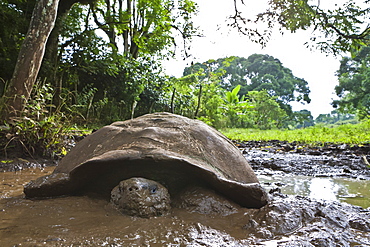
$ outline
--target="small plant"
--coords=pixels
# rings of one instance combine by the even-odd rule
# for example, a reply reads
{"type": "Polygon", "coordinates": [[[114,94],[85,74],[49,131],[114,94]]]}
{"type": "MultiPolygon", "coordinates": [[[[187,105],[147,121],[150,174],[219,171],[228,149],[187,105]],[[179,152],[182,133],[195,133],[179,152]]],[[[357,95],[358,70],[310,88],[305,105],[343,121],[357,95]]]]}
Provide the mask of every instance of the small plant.
{"type": "Polygon", "coordinates": [[[5,135],[8,140],[4,147],[5,155],[9,149],[18,147],[21,150],[31,156],[37,155],[53,157],[62,155],[66,153],[65,148],[65,142],[69,134],[68,131],[68,124],[66,116],[52,103],[53,99],[53,88],[46,83],[38,82],[35,85],[30,98],[27,102],[24,110],[20,116],[12,118],[12,119],[4,125],[8,127],[5,135]]]}

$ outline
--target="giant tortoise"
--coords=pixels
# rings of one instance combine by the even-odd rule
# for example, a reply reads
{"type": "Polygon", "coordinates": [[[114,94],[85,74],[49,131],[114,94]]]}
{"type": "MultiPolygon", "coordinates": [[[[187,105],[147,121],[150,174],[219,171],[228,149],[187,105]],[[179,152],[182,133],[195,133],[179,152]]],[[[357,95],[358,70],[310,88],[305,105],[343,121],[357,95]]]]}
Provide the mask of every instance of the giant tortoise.
{"type": "MultiPolygon", "coordinates": [[[[131,200],[136,201],[134,208],[146,200],[156,201],[153,212],[142,216],[160,215],[169,210],[169,197],[176,197],[186,187],[195,185],[201,188],[208,188],[243,207],[252,208],[259,208],[265,205],[268,197],[248,163],[236,146],[222,134],[206,124],[200,121],[169,113],[155,113],[146,115],[130,120],[117,122],[102,128],[80,141],[60,162],[51,175],[42,177],[28,183],[24,188],[24,192],[28,198],[39,197],[52,197],[66,195],[96,194],[108,197],[111,195],[111,200],[121,208],[129,204],[131,200]],[[149,200],[152,196],[157,197],[149,200]]],[[[122,210],[133,215],[140,215],[140,209],[136,210],[131,209],[122,210]]]]}

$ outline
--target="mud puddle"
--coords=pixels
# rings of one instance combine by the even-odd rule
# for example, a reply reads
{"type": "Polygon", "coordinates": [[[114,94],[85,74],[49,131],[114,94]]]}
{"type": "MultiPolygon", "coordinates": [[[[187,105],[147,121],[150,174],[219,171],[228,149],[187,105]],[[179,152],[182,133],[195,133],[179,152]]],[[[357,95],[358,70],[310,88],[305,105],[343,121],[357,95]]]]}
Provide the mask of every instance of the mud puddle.
{"type": "Polygon", "coordinates": [[[339,202],[344,202],[366,208],[370,207],[370,180],[363,180],[347,178],[339,178],[303,176],[293,175],[276,174],[271,176],[265,175],[258,175],[259,181],[267,191],[280,187],[281,193],[289,195],[298,195],[308,197],[317,200],[325,200],[339,202]]]}
{"type": "Polygon", "coordinates": [[[6,172],[0,173],[1,184],[0,205],[0,246],[243,246],[250,243],[246,238],[247,233],[243,228],[244,222],[236,220],[244,215],[244,211],[228,217],[222,217],[208,216],[187,212],[181,209],[173,209],[170,216],[146,219],[122,215],[105,200],[93,199],[85,196],[65,197],[36,200],[25,199],[23,193],[23,185],[33,179],[52,172],[55,167],[48,167],[43,169],[25,169],[15,172],[6,172]]]}
{"type": "Polygon", "coordinates": [[[365,163],[370,157],[370,150],[368,146],[351,148],[347,145],[333,145],[321,147],[302,147],[294,143],[273,141],[268,143],[258,142],[250,142],[238,144],[247,160],[248,160],[263,186],[268,190],[273,189],[278,189],[284,194],[304,196],[318,200],[324,200],[340,202],[345,202],[365,208],[370,207],[370,167],[365,163]]]}

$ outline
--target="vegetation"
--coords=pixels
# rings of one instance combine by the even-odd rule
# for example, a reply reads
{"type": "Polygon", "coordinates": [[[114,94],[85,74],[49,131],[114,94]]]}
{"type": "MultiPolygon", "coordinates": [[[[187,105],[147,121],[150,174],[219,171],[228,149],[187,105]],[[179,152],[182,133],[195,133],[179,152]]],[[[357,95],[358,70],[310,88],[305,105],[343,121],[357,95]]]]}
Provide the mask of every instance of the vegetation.
{"type": "MultiPolygon", "coordinates": [[[[291,70],[283,66],[279,60],[269,55],[253,54],[247,58],[239,57],[227,57],[195,64],[184,69],[184,76],[197,75],[199,81],[212,81],[218,85],[221,99],[223,97],[224,104],[218,106],[224,109],[217,109],[219,118],[216,122],[223,124],[212,124],[216,127],[241,127],[266,129],[280,127],[295,126],[303,121],[297,114],[293,112],[289,103],[293,101],[304,102],[310,103],[309,93],[310,91],[305,80],[294,76],[291,70]],[[224,119],[219,121],[221,115],[224,119]]],[[[202,119],[209,118],[209,114],[201,112],[202,119]]],[[[307,111],[308,117],[312,118],[311,113],[307,111]]],[[[212,118],[208,122],[213,123],[212,118]]]]}
{"type": "MultiPolygon", "coordinates": [[[[82,91],[85,85],[81,87],[79,81],[92,78],[84,78],[86,74],[91,75],[119,77],[124,73],[126,78],[130,75],[126,68],[130,67],[130,63],[135,65],[135,60],[139,62],[162,58],[171,53],[170,49],[177,46],[176,38],[176,32],[180,33],[183,41],[185,54],[192,36],[198,34],[190,19],[196,12],[196,5],[193,1],[187,0],[176,1],[170,0],[151,1],[147,0],[128,1],[124,4],[120,1],[103,0],[83,2],[88,6],[80,4],[72,5],[78,1],[62,1],[57,16],[48,15],[41,15],[49,7],[53,7],[52,13],[56,13],[55,5],[60,1],[54,0],[52,5],[48,5],[43,1],[37,1],[33,13],[28,31],[21,34],[27,42],[23,42],[20,50],[28,50],[30,54],[21,54],[18,58],[15,72],[11,78],[5,78],[0,75],[4,81],[9,81],[9,85],[3,97],[3,106],[0,113],[4,119],[8,119],[21,113],[35,82],[45,50],[45,58],[42,65],[40,76],[41,80],[46,79],[53,87],[57,88],[56,99],[63,88],[77,92],[82,91]],[[31,52],[30,47],[41,47],[39,54],[31,52]],[[33,34],[42,32],[42,40],[36,39],[37,35],[33,34]],[[49,28],[40,28],[39,23],[45,23],[49,28]],[[32,76],[25,77],[27,71],[32,71],[32,76]],[[104,35],[97,35],[97,30],[101,31],[104,35]],[[53,33],[49,33],[54,25],[53,33]],[[31,59],[34,63],[26,62],[31,59]],[[17,71],[23,72],[19,76],[17,71]],[[44,16],[51,17],[43,19],[44,16]]],[[[14,1],[14,3],[7,2],[1,5],[4,12],[10,12],[11,17],[16,18],[16,12],[23,11],[21,1],[14,1]]],[[[133,102],[125,102],[127,108],[132,108],[133,102]]],[[[100,93],[104,95],[104,90],[96,87],[100,93]]],[[[14,43],[8,42],[6,46],[13,47],[14,43]]],[[[138,90],[139,92],[142,85],[138,85],[138,90]]],[[[136,78],[133,74],[131,78],[136,78]]]]}
{"type": "Polygon", "coordinates": [[[257,91],[266,90],[269,94],[271,96],[277,97],[278,103],[286,110],[291,112],[289,103],[293,101],[310,103],[309,95],[310,91],[305,80],[294,76],[291,70],[283,66],[283,65],[278,59],[268,55],[260,54],[251,54],[248,58],[240,57],[228,57],[215,60],[211,60],[201,63],[197,63],[184,69],[184,75],[186,75],[201,70],[207,73],[219,73],[220,77],[220,84],[225,90],[230,90],[240,84],[240,87],[239,95],[244,95],[251,91],[257,91]]]}
{"type": "Polygon", "coordinates": [[[353,124],[355,124],[359,123],[358,119],[357,119],[356,115],[348,113],[342,113],[338,110],[335,110],[330,113],[326,114],[321,114],[315,119],[315,123],[317,124],[332,125],[353,124]]]}
{"type": "Polygon", "coordinates": [[[12,121],[0,127],[0,141],[6,155],[8,150],[11,150],[17,154],[24,152],[29,156],[38,155],[53,157],[57,157],[65,155],[67,151],[66,147],[72,140],[73,136],[84,134],[81,130],[77,130],[71,121],[71,115],[68,115],[60,109],[56,109],[52,102],[54,91],[51,86],[39,81],[34,86],[35,88],[26,103],[26,107],[20,116],[12,118],[12,121]]]}
{"type": "Polygon", "coordinates": [[[304,129],[284,130],[269,130],[247,129],[223,129],[222,132],[229,138],[234,140],[247,141],[253,140],[262,141],[276,140],[292,142],[297,142],[309,144],[321,145],[326,143],[347,144],[369,144],[370,136],[370,121],[368,120],[358,124],[350,124],[340,125],[333,127],[328,127],[321,125],[312,126],[304,129]]]}
{"type": "MultiPolygon", "coordinates": [[[[43,0],[5,0],[0,3],[0,60],[0,91],[1,99],[0,110],[1,120],[0,137],[7,141],[1,146],[10,147],[16,140],[30,156],[34,153],[53,155],[63,154],[64,136],[73,135],[73,126],[102,125],[156,111],[167,111],[202,120],[217,128],[253,128],[264,129],[287,128],[305,128],[315,123],[309,111],[292,112],[289,104],[293,101],[310,103],[309,90],[306,80],[297,77],[276,58],[265,54],[254,54],[248,57],[227,57],[195,64],[185,69],[183,78],[170,78],[162,72],[161,60],[173,55],[180,48],[183,56],[187,57],[192,37],[200,33],[191,20],[197,12],[197,4],[191,0],[134,0],[130,1],[96,0],[47,1],[43,0]]],[[[314,28],[315,33],[319,32],[323,38],[313,37],[322,50],[335,52],[351,51],[354,57],[344,58],[338,73],[340,83],[336,90],[341,99],[332,103],[338,106],[339,114],[366,119],[369,115],[368,101],[369,28],[363,20],[369,12],[369,8],[360,8],[352,1],[332,9],[324,9],[307,1],[290,0],[286,1],[269,1],[270,9],[258,15],[255,21],[267,23],[269,31],[275,24],[293,32],[299,29],[314,28]]],[[[249,35],[252,40],[264,45],[270,32],[265,32],[266,36],[253,29],[240,26],[253,22],[245,18],[235,7],[232,26],[249,35]]],[[[317,118],[316,123],[332,123],[336,122],[332,115],[317,118]]]]}
{"type": "Polygon", "coordinates": [[[339,85],[335,87],[336,92],[340,99],[333,102],[333,105],[340,108],[339,109],[343,112],[355,114],[361,119],[369,118],[370,114],[370,45],[362,48],[359,52],[357,52],[353,58],[345,57],[341,60],[341,64],[339,69],[337,72],[339,81],[339,85]]]}
{"type": "Polygon", "coordinates": [[[235,9],[235,14],[231,17],[231,21],[230,25],[236,28],[242,33],[246,35],[253,41],[265,45],[271,37],[273,29],[277,27],[282,34],[285,30],[293,33],[299,30],[311,30],[312,35],[310,39],[311,42],[306,42],[307,47],[314,46],[324,52],[338,54],[342,52],[353,52],[358,51],[361,47],[370,45],[370,27],[368,23],[368,16],[370,12],[369,4],[369,0],[362,0],[334,1],[330,3],[320,1],[296,0],[268,0],[269,8],[258,14],[255,18],[245,17],[240,9],[240,4],[244,4],[243,0],[238,1],[234,1],[235,9]],[[265,29],[256,28],[254,24],[265,24],[265,29]]]}

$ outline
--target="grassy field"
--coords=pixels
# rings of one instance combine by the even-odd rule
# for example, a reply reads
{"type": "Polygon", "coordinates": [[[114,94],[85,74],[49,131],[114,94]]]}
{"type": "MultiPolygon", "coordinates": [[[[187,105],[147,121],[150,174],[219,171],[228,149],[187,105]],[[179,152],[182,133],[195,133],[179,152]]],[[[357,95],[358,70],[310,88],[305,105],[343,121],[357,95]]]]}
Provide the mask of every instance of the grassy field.
{"type": "Polygon", "coordinates": [[[276,140],[293,142],[294,141],[310,144],[338,143],[355,144],[370,144],[370,121],[365,121],[358,124],[349,124],[330,127],[326,126],[314,126],[303,129],[287,130],[269,130],[247,129],[224,129],[220,131],[229,138],[234,140],[247,141],[255,140],[258,141],[263,141],[276,140]]]}

